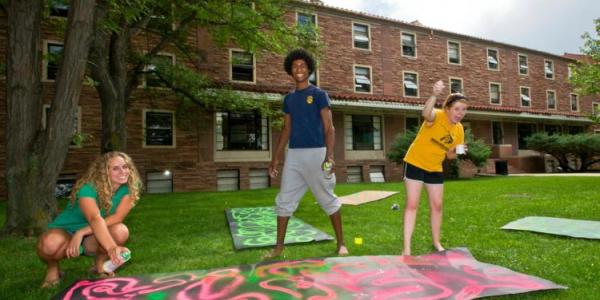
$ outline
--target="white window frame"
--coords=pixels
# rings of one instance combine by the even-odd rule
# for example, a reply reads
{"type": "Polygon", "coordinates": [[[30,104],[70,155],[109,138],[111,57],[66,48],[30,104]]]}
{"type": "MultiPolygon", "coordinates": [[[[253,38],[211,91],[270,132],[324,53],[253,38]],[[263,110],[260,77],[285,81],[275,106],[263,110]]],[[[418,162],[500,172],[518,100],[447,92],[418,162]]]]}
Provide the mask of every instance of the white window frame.
{"type": "Polygon", "coordinates": [[[554,80],[555,78],[555,70],[554,61],[549,59],[544,59],[544,67],[543,65],[544,71],[544,78],[550,80],[554,80]],[[546,64],[548,61],[551,65],[551,72],[552,73],[548,73],[546,69],[546,64]],[[552,76],[549,79],[547,76],[549,74],[552,76]]]}
{"type": "Polygon", "coordinates": [[[213,157],[215,162],[258,162],[256,161],[267,162],[271,160],[273,142],[271,137],[272,135],[272,124],[268,118],[267,119],[269,125],[266,134],[268,138],[268,149],[260,150],[218,150],[219,146],[218,135],[219,134],[218,127],[218,114],[223,112],[221,111],[217,111],[213,113],[213,157]]]}
{"type": "Polygon", "coordinates": [[[414,98],[418,98],[420,97],[419,80],[419,73],[414,71],[403,71],[402,82],[403,97],[414,98]],[[406,73],[415,74],[416,76],[416,87],[417,95],[415,96],[410,95],[406,95],[405,83],[406,73]]]}
{"type": "Polygon", "coordinates": [[[491,71],[499,71],[500,69],[500,53],[498,48],[496,48],[488,47],[486,51],[486,61],[487,69],[491,71]],[[495,57],[496,63],[496,68],[490,68],[489,58],[490,58],[489,52],[491,51],[495,51],[496,53],[496,59],[495,57]]]}
{"type": "Polygon", "coordinates": [[[598,101],[592,101],[592,111],[591,115],[594,116],[600,115],[600,112],[597,110],[600,109],[600,102],[598,101]]]}
{"type": "Polygon", "coordinates": [[[400,44],[401,48],[400,49],[402,58],[403,57],[405,57],[411,59],[417,59],[417,36],[415,32],[405,31],[401,31],[400,38],[400,44]],[[408,35],[412,35],[414,40],[414,56],[406,55],[405,55],[403,50],[404,42],[403,36],[404,34],[408,35]]]}
{"type": "Polygon", "coordinates": [[[353,67],[353,83],[354,91],[355,93],[366,94],[373,94],[374,84],[373,85],[373,80],[372,67],[368,65],[364,65],[354,64],[353,67]],[[357,66],[359,68],[367,68],[369,71],[369,76],[370,84],[370,88],[369,92],[357,91],[356,84],[356,70],[357,66]]]}
{"type": "Polygon", "coordinates": [[[464,95],[465,94],[464,89],[464,83],[463,78],[458,77],[454,77],[450,76],[448,80],[448,84],[449,92],[452,93],[453,93],[451,89],[452,89],[451,85],[453,80],[455,81],[459,81],[460,83],[460,92],[457,92],[464,95]]]}
{"type": "Polygon", "coordinates": [[[454,40],[447,40],[447,63],[453,65],[462,65],[462,46],[460,41],[454,40]],[[458,45],[458,58],[459,62],[457,63],[451,62],[450,59],[450,44],[453,43],[458,45]]]}
{"type": "MultiPolygon", "coordinates": [[[[315,71],[314,69],[313,73],[315,76],[316,80],[314,84],[312,83],[310,83],[316,86],[319,86],[320,85],[320,81],[319,70],[316,64],[315,67],[315,71]]],[[[309,76],[309,83],[310,81],[310,74],[309,76]]]]}
{"type": "Polygon", "coordinates": [[[570,111],[575,112],[579,112],[580,110],[580,99],[578,94],[576,93],[570,93],[569,103],[570,107],[570,111]],[[576,103],[577,107],[577,110],[573,110],[573,96],[575,96],[576,103]]]}
{"type": "Polygon", "coordinates": [[[532,107],[531,88],[527,86],[520,86],[519,89],[519,101],[520,107],[525,107],[530,108],[532,107]],[[528,106],[524,106],[523,103],[523,95],[524,95],[529,99],[524,99],[529,102],[529,104],[528,106]],[[523,94],[523,89],[525,89],[528,91],[527,95],[523,94]]]}
{"type": "Polygon", "coordinates": [[[546,94],[547,106],[546,108],[549,110],[557,110],[558,103],[557,102],[556,94],[556,90],[546,90],[546,94]],[[550,98],[550,94],[553,94],[554,96],[554,108],[551,108],[550,105],[550,101],[549,103],[550,98]]]}
{"type": "Polygon", "coordinates": [[[520,53],[518,53],[517,56],[517,71],[520,76],[528,76],[529,74],[529,66],[528,55],[520,53]],[[525,68],[526,72],[525,73],[521,73],[521,70],[520,57],[524,57],[525,59],[525,68]]]}
{"type": "Polygon", "coordinates": [[[256,57],[255,53],[251,53],[245,50],[237,48],[230,48],[229,51],[229,59],[228,63],[229,63],[228,67],[229,71],[229,78],[230,82],[240,83],[247,84],[256,84],[256,57]],[[253,81],[249,81],[235,80],[233,78],[233,66],[232,62],[233,56],[233,52],[237,52],[248,53],[252,54],[253,66],[252,65],[253,71],[253,81]]]}
{"type": "Polygon", "coordinates": [[[371,51],[372,38],[371,29],[371,25],[367,23],[355,21],[352,21],[352,25],[351,29],[352,35],[352,48],[355,49],[366,51],[371,51]],[[354,41],[355,43],[355,39],[354,26],[356,25],[367,26],[368,42],[368,48],[364,48],[356,47],[354,41]]]}
{"type": "Polygon", "coordinates": [[[318,29],[318,15],[314,13],[302,10],[296,10],[296,25],[300,25],[298,23],[299,18],[299,14],[310,15],[314,16],[315,24],[314,24],[318,29]]]}
{"type": "Polygon", "coordinates": [[[155,149],[176,149],[176,134],[177,130],[176,125],[176,116],[175,111],[170,110],[158,109],[142,109],[142,148],[155,149]],[[146,113],[148,112],[171,113],[173,117],[172,118],[172,135],[173,145],[146,145],[146,113]]]}
{"type": "Polygon", "coordinates": [[[488,86],[489,88],[489,103],[493,105],[502,105],[502,84],[499,82],[489,82],[488,86]],[[494,103],[492,100],[492,85],[497,85],[498,87],[498,103],[494,103]]]}
{"type": "MultiPolygon", "coordinates": [[[[64,43],[60,41],[52,40],[43,40],[43,51],[42,72],[42,81],[45,82],[55,82],[55,79],[49,79],[48,76],[48,59],[47,59],[49,54],[48,51],[48,45],[51,44],[59,45],[63,46],[63,50],[64,48],[64,43]]],[[[60,68],[60,65],[57,67],[60,68]]]]}
{"type": "MultiPolygon", "coordinates": [[[[142,79],[142,81],[140,87],[146,88],[159,89],[168,89],[167,87],[153,86],[149,86],[147,85],[146,74],[143,74],[142,79]]],[[[176,55],[172,53],[166,52],[159,52],[155,55],[158,56],[167,56],[171,57],[173,67],[176,63],[176,55]]],[[[150,64],[144,67],[145,72],[146,70],[152,66],[154,65],[150,64]]]]}

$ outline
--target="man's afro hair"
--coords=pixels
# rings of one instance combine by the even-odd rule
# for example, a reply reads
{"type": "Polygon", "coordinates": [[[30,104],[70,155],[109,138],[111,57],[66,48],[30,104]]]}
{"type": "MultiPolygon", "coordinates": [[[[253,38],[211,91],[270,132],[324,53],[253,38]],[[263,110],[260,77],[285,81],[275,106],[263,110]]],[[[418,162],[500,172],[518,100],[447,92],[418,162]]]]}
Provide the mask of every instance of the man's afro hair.
{"type": "Polygon", "coordinates": [[[305,61],[309,70],[309,73],[312,74],[315,68],[315,63],[314,59],[311,54],[307,51],[303,49],[297,49],[290,52],[286,57],[284,61],[284,68],[288,75],[292,75],[292,65],[293,61],[300,59],[305,61]]]}

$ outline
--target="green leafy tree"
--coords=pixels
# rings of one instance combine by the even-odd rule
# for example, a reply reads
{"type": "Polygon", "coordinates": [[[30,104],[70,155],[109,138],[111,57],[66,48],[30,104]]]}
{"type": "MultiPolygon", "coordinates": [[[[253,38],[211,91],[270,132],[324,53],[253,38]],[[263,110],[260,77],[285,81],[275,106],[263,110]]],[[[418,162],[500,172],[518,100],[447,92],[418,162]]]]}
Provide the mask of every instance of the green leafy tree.
{"type": "MultiPolygon", "coordinates": [[[[474,137],[469,128],[465,132],[465,142],[468,146],[468,150],[466,155],[459,155],[457,160],[469,160],[476,166],[480,168],[485,166],[487,160],[491,154],[491,148],[488,146],[481,140],[474,137]]],[[[416,136],[417,132],[414,130],[407,130],[405,133],[397,135],[387,155],[389,159],[399,164],[403,163],[403,160],[409,148],[416,136]]]]}
{"type": "Polygon", "coordinates": [[[561,170],[565,172],[570,172],[577,171],[582,172],[587,171],[590,166],[600,161],[600,134],[583,133],[574,135],[562,134],[549,135],[545,132],[539,132],[525,138],[529,149],[535,150],[539,152],[548,154],[554,157],[558,162],[561,170]],[[569,162],[571,160],[575,160],[579,162],[579,169],[573,168],[569,162]]]}
{"type": "Polygon", "coordinates": [[[572,75],[570,81],[581,95],[596,95],[600,94],[600,39],[597,37],[600,36],[600,17],[599,19],[594,20],[596,32],[596,37],[587,32],[582,35],[584,41],[584,45],[581,49],[582,53],[588,56],[590,59],[584,59],[576,62],[571,68],[572,75]]]}
{"type": "Polygon", "coordinates": [[[203,53],[188,42],[188,37],[198,29],[209,34],[211,40],[219,46],[235,45],[259,56],[265,53],[283,53],[294,47],[303,47],[318,51],[318,31],[310,26],[289,26],[284,17],[288,7],[288,0],[233,1],[209,0],[199,1],[177,0],[173,1],[155,0],[118,1],[113,0],[99,3],[96,14],[94,42],[90,56],[91,76],[102,102],[102,152],[114,150],[125,150],[127,137],[125,122],[127,110],[132,101],[132,93],[139,88],[142,76],[153,76],[161,85],[170,89],[182,100],[193,102],[203,109],[244,110],[260,111],[265,116],[276,115],[267,101],[236,92],[225,84],[214,83],[206,76],[201,64],[203,53]],[[167,46],[174,46],[182,56],[178,61],[187,61],[191,66],[180,63],[174,65],[161,59],[159,55],[167,46]],[[153,41],[145,49],[135,46],[138,40],[153,41]]]}

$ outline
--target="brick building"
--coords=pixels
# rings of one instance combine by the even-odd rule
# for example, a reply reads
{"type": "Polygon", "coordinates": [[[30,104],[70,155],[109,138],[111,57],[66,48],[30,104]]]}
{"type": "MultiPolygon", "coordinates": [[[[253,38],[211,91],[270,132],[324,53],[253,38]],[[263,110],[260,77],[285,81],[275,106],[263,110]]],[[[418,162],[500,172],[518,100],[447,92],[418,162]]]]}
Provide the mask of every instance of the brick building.
{"type": "MultiPolygon", "coordinates": [[[[432,84],[441,78],[452,91],[460,91],[472,100],[463,124],[493,148],[492,161],[483,171],[494,172],[494,159],[508,160],[510,172],[545,172],[544,158],[527,148],[523,138],[537,131],[576,133],[587,130],[591,122],[585,117],[600,103],[600,98],[582,97],[574,93],[568,82],[568,66],[574,59],[540,51],[426,27],[418,23],[408,23],[362,13],[320,5],[296,2],[286,16],[290,25],[311,22],[319,28],[321,40],[325,46],[312,81],[329,93],[332,103],[334,125],[336,129],[336,174],[339,182],[398,181],[402,179],[402,168],[385,157],[396,135],[420,123],[420,109],[430,94],[432,84]]],[[[185,121],[180,118],[179,103],[169,90],[153,88],[152,78],[145,78],[146,89],[138,89],[127,115],[128,149],[146,181],[149,192],[247,189],[278,185],[278,179],[269,180],[267,170],[279,132],[270,125],[272,121],[253,113],[194,110],[194,119],[185,121]]],[[[293,83],[282,67],[283,57],[268,53],[250,54],[236,47],[218,48],[200,27],[188,40],[202,54],[201,69],[216,81],[230,84],[250,97],[266,96],[278,106],[285,93],[293,89],[293,83]]],[[[76,130],[92,136],[82,147],[70,149],[62,174],[63,180],[73,180],[99,151],[100,135],[100,101],[93,86],[84,85],[82,92],[76,130]]],[[[6,111],[0,110],[0,179],[4,182],[6,158],[4,124],[6,111]]],[[[48,96],[52,91],[56,67],[45,61],[42,66],[45,90],[48,96]]],[[[49,31],[44,31],[43,40],[45,53],[59,50],[62,42],[49,31]]],[[[176,63],[186,63],[178,53],[167,49],[162,55],[176,63]]],[[[0,42],[6,42],[6,16],[0,16],[0,42]]],[[[6,105],[5,78],[0,78],[0,105],[6,105]]],[[[0,186],[0,197],[5,198],[6,190],[4,184],[0,186]]],[[[143,48],[147,40],[136,46],[143,48]]]]}

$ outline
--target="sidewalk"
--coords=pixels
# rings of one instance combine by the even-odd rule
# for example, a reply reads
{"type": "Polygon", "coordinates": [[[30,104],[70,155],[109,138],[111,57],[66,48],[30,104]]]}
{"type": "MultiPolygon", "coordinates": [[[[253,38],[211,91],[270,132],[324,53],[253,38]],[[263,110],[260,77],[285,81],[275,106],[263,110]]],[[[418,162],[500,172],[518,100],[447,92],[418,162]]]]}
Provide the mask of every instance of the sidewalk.
{"type": "Polygon", "coordinates": [[[553,176],[574,177],[600,177],[600,172],[595,172],[597,173],[526,173],[510,174],[507,176],[535,176],[542,177],[547,176],[545,177],[553,176]]]}

